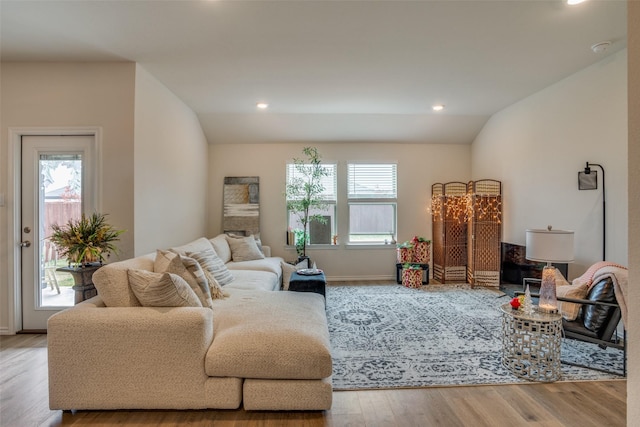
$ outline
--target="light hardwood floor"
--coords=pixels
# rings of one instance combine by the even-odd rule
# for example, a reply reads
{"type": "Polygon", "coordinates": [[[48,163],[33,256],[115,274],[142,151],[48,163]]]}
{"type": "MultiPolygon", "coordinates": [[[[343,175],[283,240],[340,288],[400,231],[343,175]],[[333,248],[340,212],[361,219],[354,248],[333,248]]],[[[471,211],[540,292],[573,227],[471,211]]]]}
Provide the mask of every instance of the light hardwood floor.
{"type": "Polygon", "coordinates": [[[626,402],[626,380],[595,382],[459,387],[444,387],[416,389],[335,392],[332,410],[324,412],[248,412],[243,410],[151,411],[87,411],[65,412],[48,410],[48,400],[46,335],[0,336],[0,427],[56,426],[60,425],[91,426],[243,426],[267,427],[272,426],[385,426],[470,426],[513,427],[524,426],[549,427],[553,426],[608,427],[625,426],[626,402]]]}

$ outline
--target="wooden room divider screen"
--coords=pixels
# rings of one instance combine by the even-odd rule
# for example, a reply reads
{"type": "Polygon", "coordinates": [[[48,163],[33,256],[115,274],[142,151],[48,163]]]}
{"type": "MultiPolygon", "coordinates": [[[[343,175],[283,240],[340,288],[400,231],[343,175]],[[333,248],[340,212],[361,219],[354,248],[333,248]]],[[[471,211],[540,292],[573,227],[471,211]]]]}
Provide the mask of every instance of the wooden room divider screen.
{"type": "Polygon", "coordinates": [[[481,180],[468,182],[468,193],[469,211],[467,231],[467,282],[479,286],[499,287],[500,283],[502,222],[502,207],[501,182],[493,180],[481,180]]]}
{"type": "Polygon", "coordinates": [[[481,180],[466,182],[436,183],[432,185],[432,198],[431,202],[433,245],[433,277],[442,283],[465,282],[475,285],[498,287],[500,282],[500,271],[502,219],[501,181],[489,180],[481,180]]]}

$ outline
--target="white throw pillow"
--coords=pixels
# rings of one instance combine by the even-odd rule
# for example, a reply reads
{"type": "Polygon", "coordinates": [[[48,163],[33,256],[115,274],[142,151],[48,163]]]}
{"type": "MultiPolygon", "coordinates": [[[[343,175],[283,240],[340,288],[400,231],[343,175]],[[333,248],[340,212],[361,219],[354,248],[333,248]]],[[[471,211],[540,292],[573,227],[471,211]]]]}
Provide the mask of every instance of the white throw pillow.
{"type": "Polygon", "coordinates": [[[292,273],[299,270],[308,268],[308,261],[306,259],[295,265],[290,264],[283,261],[281,261],[283,286],[283,290],[288,290],[290,280],[292,273]]]}
{"type": "Polygon", "coordinates": [[[231,253],[227,239],[225,234],[221,234],[209,240],[219,258],[225,263],[231,261],[231,253]]]}
{"type": "Polygon", "coordinates": [[[130,286],[136,297],[144,307],[203,307],[198,297],[187,282],[179,276],[171,273],[158,273],[142,270],[129,269],[127,272],[130,286]]]}
{"type": "Polygon", "coordinates": [[[236,262],[256,260],[265,258],[264,254],[261,252],[253,235],[244,237],[227,235],[227,239],[231,250],[232,261],[236,262]]]}

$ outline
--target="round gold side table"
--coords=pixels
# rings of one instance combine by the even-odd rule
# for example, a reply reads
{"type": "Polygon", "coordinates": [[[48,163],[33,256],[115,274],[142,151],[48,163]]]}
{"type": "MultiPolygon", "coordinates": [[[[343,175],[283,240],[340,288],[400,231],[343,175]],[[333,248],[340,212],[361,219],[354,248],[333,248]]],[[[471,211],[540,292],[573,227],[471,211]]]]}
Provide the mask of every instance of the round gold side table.
{"type": "Polygon", "coordinates": [[[502,335],[503,353],[502,364],[515,375],[521,378],[534,381],[549,382],[559,380],[561,376],[561,357],[562,316],[558,313],[545,313],[536,311],[527,315],[523,311],[515,310],[507,303],[500,307],[502,314],[502,335]]]}

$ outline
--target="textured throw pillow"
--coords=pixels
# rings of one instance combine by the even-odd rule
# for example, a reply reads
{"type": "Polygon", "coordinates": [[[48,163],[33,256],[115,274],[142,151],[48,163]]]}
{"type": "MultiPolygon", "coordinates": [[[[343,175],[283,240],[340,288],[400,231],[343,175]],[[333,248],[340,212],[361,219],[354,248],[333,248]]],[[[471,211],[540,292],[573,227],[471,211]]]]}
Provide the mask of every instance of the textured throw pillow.
{"type": "MultiPolygon", "coordinates": [[[[254,239],[259,250],[264,254],[264,252],[260,235],[260,233],[256,233],[258,234],[253,234],[251,235],[254,239]]],[[[241,239],[247,237],[245,236],[237,235],[233,233],[230,233],[226,234],[228,237],[241,239]]]]}
{"type": "Polygon", "coordinates": [[[238,237],[227,236],[229,245],[231,250],[232,260],[236,262],[256,260],[265,258],[263,254],[258,247],[254,236],[238,237]]]}
{"type": "Polygon", "coordinates": [[[233,275],[213,249],[207,249],[207,250],[196,252],[187,252],[187,256],[188,256],[196,260],[200,265],[204,271],[210,273],[215,279],[216,283],[222,286],[226,285],[232,282],[234,279],[233,275]]]}
{"type": "Polygon", "coordinates": [[[211,294],[208,282],[198,262],[191,258],[179,255],[169,251],[158,250],[156,254],[156,260],[154,264],[154,271],[162,273],[166,272],[175,274],[181,277],[187,282],[198,297],[203,307],[207,307],[212,308],[213,304],[211,298],[211,294]]]}
{"type": "Polygon", "coordinates": [[[295,265],[290,264],[283,261],[281,261],[282,273],[283,286],[283,290],[288,290],[289,286],[290,279],[293,272],[303,269],[308,268],[308,260],[306,259],[295,265]]]}
{"type": "MultiPolygon", "coordinates": [[[[565,285],[557,286],[556,293],[558,297],[562,297],[583,299],[587,296],[588,288],[586,283],[579,285],[565,285]]],[[[558,301],[558,309],[566,320],[570,321],[574,321],[577,317],[581,308],[581,304],[558,301]]]]}
{"type": "Polygon", "coordinates": [[[208,307],[213,308],[213,305],[211,291],[208,280],[202,268],[198,262],[194,259],[190,257],[184,256],[179,256],[183,264],[191,274],[195,277],[198,287],[202,293],[201,298],[204,298],[201,301],[204,307],[208,307]]]}
{"type": "Polygon", "coordinates": [[[148,307],[202,307],[200,300],[187,282],[178,275],[167,273],[157,273],[144,270],[137,270],[131,269],[127,271],[130,287],[142,305],[148,307]]]}

